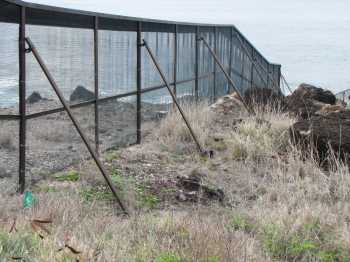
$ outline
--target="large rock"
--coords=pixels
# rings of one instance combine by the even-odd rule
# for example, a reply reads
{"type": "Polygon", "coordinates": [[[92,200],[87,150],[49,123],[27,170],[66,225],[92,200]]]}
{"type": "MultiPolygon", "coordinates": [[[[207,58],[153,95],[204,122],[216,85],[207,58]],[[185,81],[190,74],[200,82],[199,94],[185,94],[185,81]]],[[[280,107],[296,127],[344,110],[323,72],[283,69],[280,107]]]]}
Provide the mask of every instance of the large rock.
{"type": "Polygon", "coordinates": [[[87,101],[95,99],[95,94],[92,92],[88,90],[84,87],[79,85],[73,92],[70,97],[70,102],[74,102],[87,101]]]}
{"type": "Polygon", "coordinates": [[[304,99],[310,99],[318,101],[327,104],[334,105],[336,101],[336,97],[335,96],[331,91],[316,87],[312,85],[303,83],[294,91],[292,96],[300,97],[304,99]]]}
{"type": "Polygon", "coordinates": [[[258,105],[259,107],[266,108],[264,107],[270,108],[279,109],[284,107],[285,103],[283,94],[279,93],[278,93],[272,89],[266,88],[250,88],[244,92],[244,99],[246,103],[250,106],[254,106],[258,105]]]}
{"type": "Polygon", "coordinates": [[[308,119],[323,107],[327,104],[332,105],[336,104],[336,97],[330,91],[307,84],[301,84],[291,95],[286,98],[287,104],[287,109],[294,114],[302,119],[308,119]]]}
{"type": "Polygon", "coordinates": [[[41,97],[40,93],[36,92],[34,92],[27,98],[26,102],[30,104],[38,103],[39,102],[43,100],[42,95],[41,97]]]}
{"type": "Polygon", "coordinates": [[[339,109],[335,111],[323,111],[322,114],[315,114],[309,119],[304,119],[300,120],[293,125],[291,129],[291,137],[294,142],[302,147],[309,152],[311,148],[315,148],[321,161],[325,159],[328,155],[330,147],[336,155],[344,159],[348,159],[348,154],[350,154],[350,110],[346,109],[339,109]]]}

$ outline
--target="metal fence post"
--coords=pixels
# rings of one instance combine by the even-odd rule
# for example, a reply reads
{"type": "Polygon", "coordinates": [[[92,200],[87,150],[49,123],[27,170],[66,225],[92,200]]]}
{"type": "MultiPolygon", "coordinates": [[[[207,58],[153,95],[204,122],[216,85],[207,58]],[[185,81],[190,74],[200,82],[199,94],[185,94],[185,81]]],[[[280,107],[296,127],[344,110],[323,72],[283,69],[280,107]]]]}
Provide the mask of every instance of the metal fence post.
{"type": "MultiPolygon", "coordinates": [[[[230,41],[229,58],[229,75],[231,79],[232,77],[232,62],[233,58],[232,60],[233,52],[233,29],[231,26],[230,35],[230,41]]],[[[230,87],[229,85],[228,92],[229,94],[230,92],[230,87]]]]}
{"type": "Polygon", "coordinates": [[[176,97],[177,95],[177,74],[178,54],[178,27],[175,23],[174,34],[174,68],[173,74],[174,82],[174,88],[173,90],[176,97]]]}
{"type": "Polygon", "coordinates": [[[19,131],[19,190],[23,195],[25,188],[25,184],[26,162],[26,44],[25,40],[26,34],[26,7],[20,7],[20,13],[19,36],[19,112],[20,116],[19,131]]]}
{"type": "Polygon", "coordinates": [[[137,144],[141,144],[141,120],[142,116],[141,111],[141,95],[142,83],[141,79],[142,75],[142,60],[141,62],[142,50],[142,26],[141,22],[138,22],[137,25],[137,144]]]}
{"type": "Polygon", "coordinates": [[[97,15],[94,19],[94,74],[95,94],[95,139],[96,153],[99,154],[99,40],[98,35],[99,23],[97,15]]]}
{"type": "MultiPolygon", "coordinates": [[[[213,90],[213,101],[217,100],[216,99],[216,87],[217,81],[216,81],[217,76],[216,72],[217,74],[217,68],[215,60],[213,61],[214,65],[214,73],[213,77],[214,81],[213,90]]],[[[217,53],[217,29],[218,28],[214,27],[214,52],[217,53]]]]}
{"type": "Polygon", "coordinates": [[[198,102],[199,94],[199,40],[198,42],[199,34],[199,28],[197,25],[196,29],[195,38],[195,96],[196,102],[198,102]]]}
{"type": "Polygon", "coordinates": [[[251,69],[251,87],[253,90],[253,85],[254,85],[253,81],[254,73],[254,58],[255,60],[254,55],[254,51],[252,48],[252,54],[251,69]]]}

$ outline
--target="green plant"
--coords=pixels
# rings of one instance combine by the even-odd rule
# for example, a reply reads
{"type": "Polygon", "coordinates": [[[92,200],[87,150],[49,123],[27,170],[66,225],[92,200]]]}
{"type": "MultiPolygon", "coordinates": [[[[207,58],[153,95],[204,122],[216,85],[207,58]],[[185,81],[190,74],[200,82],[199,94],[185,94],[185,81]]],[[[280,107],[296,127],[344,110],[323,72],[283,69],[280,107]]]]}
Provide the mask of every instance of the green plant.
{"type": "Polygon", "coordinates": [[[248,219],[240,215],[234,215],[231,221],[231,225],[234,229],[235,230],[240,230],[244,231],[248,233],[252,232],[254,226],[248,220],[248,219]]]}
{"type": "Polygon", "coordinates": [[[83,199],[88,202],[96,201],[112,201],[114,200],[114,196],[106,186],[98,186],[94,188],[87,188],[83,189],[80,193],[83,199]]]}
{"type": "Polygon", "coordinates": [[[209,257],[204,261],[209,262],[220,262],[220,258],[217,256],[211,256],[209,257]]]}
{"type": "Polygon", "coordinates": [[[106,157],[105,157],[107,161],[108,162],[112,162],[114,160],[118,159],[120,157],[120,153],[116,151],[109,151],[108,153],[107,151],[106,157]]]}
{"type": "Polygon", "coordinates": [[[80,175],[77,171],[73,170],[70,171],[66,174],[59,174],[55,176],[55,178],[57,181],[64,182],[64,181],[71,182],[76,182],[80,179],[80,175]]]}
{"type": "Polygon", "coordinates": [[[294,232],[288,232],[282,228],[272,224],[267,226],[264,230],[264,245],[266,250],[273,258],[282,259],[287,261],[306,260],[319,261],[323,262],[338,261],[343,262],[350,261],[350,255],[349,250],[345,250],[344,248],[337,246],[330,241],[331,237],[331,233],[329,231],[327,236],[323,237],[323,233],[318,222],[305,224],[298,230],[294,232]]]}
{"type": "Polygon", "coordinates": [[[154,262],[181,262],[183,261],[181,257],[175,253],[171,252],[167,252],[159,255],[154,259],[154,262]]]}
{"type": "Polygon", "coordinates": [[[12,234],[0,230],[0,261],[10,261],[14,260],[27,261],[35,261],[33,258],[38,251],[38,248],[40,243],[39,237],[32,233],[21,231],[12,234]]]}

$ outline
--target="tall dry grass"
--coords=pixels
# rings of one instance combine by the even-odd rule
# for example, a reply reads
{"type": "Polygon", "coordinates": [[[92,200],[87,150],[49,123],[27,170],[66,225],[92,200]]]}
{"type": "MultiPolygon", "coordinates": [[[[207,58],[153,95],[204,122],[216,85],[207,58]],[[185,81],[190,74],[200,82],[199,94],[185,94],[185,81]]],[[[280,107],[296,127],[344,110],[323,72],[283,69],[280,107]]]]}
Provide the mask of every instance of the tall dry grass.
{"type": "MultiPolygon", "coordinates": [[[[156,137],[162,145],[166,147],[171,151],[178,153],[183,152],[195,152],[197,149],[193,139],[184,121],[177,108],[173,107],[170,111],[165,119],[162,120],[159,127],[156,131],[156,137]]],[[[183,103],[181,106],[189,122],[201,145],[205,144],[209,136],[214,117],[213,113],[206,102],[199,102],[198,104],[193,102],[194,103],[183,103]]]]}

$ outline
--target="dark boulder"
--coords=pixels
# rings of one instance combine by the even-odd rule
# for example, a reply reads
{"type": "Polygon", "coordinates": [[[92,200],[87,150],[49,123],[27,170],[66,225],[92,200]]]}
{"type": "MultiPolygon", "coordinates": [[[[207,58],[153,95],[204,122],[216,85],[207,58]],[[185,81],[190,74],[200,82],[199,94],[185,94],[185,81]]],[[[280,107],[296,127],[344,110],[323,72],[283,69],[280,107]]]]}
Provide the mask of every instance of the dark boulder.
{"type": "Polygon", "coordinates": [[[327,104],[332,105],[336,104],[336,98],[332,92],[307,84],[301,84],[291,95],[286,98],[287,107],[288,111],[294,114],[298,117],[302,119],[308,119],[323,107],[327,104]]]}
{"type": "Polygon", "coordinates": [[[91,100],[95,99],[95,94],[84,87],[79,85],[73,92],[70,97],[70,102],[88,101],[91,100]]]}
{"type": "Polygon", "coordinates": [[[300,120],[293,125],[290,130],[292,141],[296,144],[301,146],[308,154],[313,148],[321,161],[325,160],[329,154],[330,149],[334,150],[335,155],[343,159],[347,160],[350,153],[350,110],[342,109],[344,110],[333,111],[326,113],[313,115],[311,118],[300,120]]]}
{"type": "Polygon", "coordinates": [[[34,92],[27,98],[26,102],[29,104],[33,104],[39,102],[43,100],[42,95],[41,97],[40,93],[36,92],[34,92]]]}
{"type": "Polygon", "coordinates": [[[267,88],[249,88],[244,94],[244,100],[247,104],[248,106],[252,106],[257,105],[264,108],[266,107],[269,108],[279,109],[284,107],[285,103],[285,98],[283,94],[275,91],[275,90],[267,88]]]}
{"type": "Polygon", "coordinates": [[[334,105],[336,102],[336,98],[334,94],[331,91],[327,90],[308,84],[303,83],[293,92],[292,96],[294,96],[299,98],[315,100],[323,103],[328,104],[334,105]]]}

